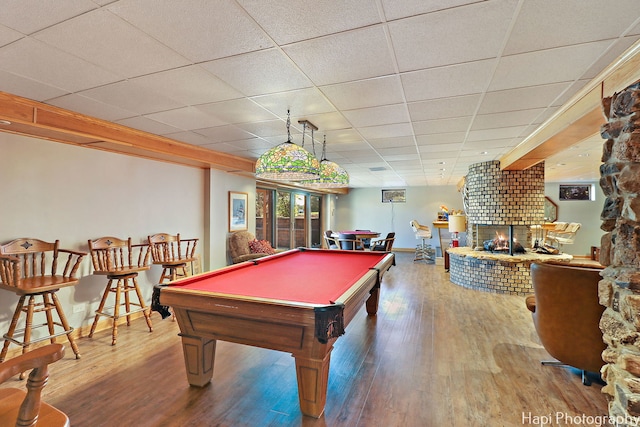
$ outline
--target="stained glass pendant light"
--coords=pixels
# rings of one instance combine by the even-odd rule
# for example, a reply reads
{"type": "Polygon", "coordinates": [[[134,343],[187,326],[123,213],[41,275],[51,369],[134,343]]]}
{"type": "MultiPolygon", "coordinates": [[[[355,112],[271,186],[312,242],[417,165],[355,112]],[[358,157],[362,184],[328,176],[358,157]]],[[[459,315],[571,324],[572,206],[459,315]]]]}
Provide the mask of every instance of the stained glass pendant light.
{"type": "Polygon", "coordinates": [[[302,182],[303,184],[314,188],[341,188],[348,187],[349,183],[349,176],[346,170],[334,162],[326,159],[326,135],[325,135],[323,144],[322,155],[322,159],[320,163],[320,177],[316,179],[302,182]]]}
{"type": "Polygon", "coordinates": [[[287,114],[287,141],[272,148],[257,159],[256,166],[256,178],[275,180],[296,181],[315,179],[320,176],[320,165],[315,156],[302,147],[295,144],[291,141],[290,128],[290,113],[288,109],[287,114]]]}

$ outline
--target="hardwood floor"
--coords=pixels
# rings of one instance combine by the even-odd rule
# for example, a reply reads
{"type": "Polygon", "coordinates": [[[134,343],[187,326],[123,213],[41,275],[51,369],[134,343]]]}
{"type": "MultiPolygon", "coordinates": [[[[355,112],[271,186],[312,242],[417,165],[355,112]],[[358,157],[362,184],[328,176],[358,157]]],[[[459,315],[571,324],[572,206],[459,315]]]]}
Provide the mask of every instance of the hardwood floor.
{"type": "MultiPolygon", "coordinates": [[[[69,415],[73,427],[125,426],[491,426],[541,425],[534,417],[551,416],[546,426],[557,426],[556,415],[583,416],[602,416],[607,414],[607,406],[599,384],[583,386],[578,373],[566,368],[541,366],[540,360],[550,358],[539,342],[523,297],[486,293],[463,288],[451,283],[442,266],[412,263],[413,254],[397,253],[397,266],[391,268],[384,278],[378,315],[369,318],[363,308],[347,328],[346,335],[337,340],[331,361],[328,398],[324,416],[316,420],[299,413],[294,360],[289,354],[223,342],[218,343],[213,381],[202,389],[190,387],[186,380],[177,323],[153,314],[154,331],[150,334],[143,319],[137,319],[130,327],[120,326],[117,346],[112,347],[110,329],[97,333],[93,339],[82,338],[78,342],[83,359],[75,360],[69,347],[65,358],[51,366],[51,377],[43,398],[69,415]]],[[[21,386],[16,378],[3,386],[21,386]]]]}

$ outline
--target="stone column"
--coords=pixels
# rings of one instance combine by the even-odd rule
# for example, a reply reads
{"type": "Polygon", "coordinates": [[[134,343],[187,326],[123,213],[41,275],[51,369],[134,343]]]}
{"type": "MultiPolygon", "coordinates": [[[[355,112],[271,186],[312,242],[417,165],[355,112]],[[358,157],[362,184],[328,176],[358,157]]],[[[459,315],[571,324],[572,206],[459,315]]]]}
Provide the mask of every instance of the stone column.
{"type": "Polygon", "coordinates": [[[605,266],[599,286],[599,302],[606,307],[600,325],[607,348],[603,353],[604,364],[601,373],[607,384],[602,390],[609,402],[609,415],[623,421],[619,426],[636,426],[640,416],[640,117],[637,113],[640,109],[640,81],[609,98],[603,99],[603,112],[607,120],[601,129],[601,135],[605,140],[602,159],[600,184],[606,197],[601,217],[603,221],[601,227],[606,232],[601,241],[600,262],[605,266]]]}

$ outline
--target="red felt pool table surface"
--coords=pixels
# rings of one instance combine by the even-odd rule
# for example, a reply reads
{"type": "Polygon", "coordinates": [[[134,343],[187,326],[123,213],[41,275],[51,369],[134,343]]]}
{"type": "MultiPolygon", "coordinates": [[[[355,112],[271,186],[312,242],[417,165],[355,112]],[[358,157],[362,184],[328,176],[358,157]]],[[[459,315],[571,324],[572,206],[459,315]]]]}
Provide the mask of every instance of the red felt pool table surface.
{"type": "Polygon", "coordinates": [[[388,254],[383,252],[294,250],[249,262],[176,281],[172,285],[185,289],[219,293],[223,294],[315,304],[331,304],[349,289],[364,273],[372,268],[388,254]]]}

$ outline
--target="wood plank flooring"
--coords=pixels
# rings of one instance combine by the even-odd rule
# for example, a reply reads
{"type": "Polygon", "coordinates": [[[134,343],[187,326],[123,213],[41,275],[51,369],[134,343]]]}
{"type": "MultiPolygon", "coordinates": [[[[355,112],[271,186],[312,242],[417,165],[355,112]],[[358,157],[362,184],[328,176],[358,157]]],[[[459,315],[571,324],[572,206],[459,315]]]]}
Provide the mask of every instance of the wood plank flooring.
{"type": "MultiPolygon", "coordinates": [[[[408,427],[539,425],[533,417],[550,415],[552,420],[544,426],[567,425],[555,421],[556,414],[602,416],[607,415],[607,405],[599,384],[583,387],[578,373],[567,368],[541,366],[540,361],[549,357],[539,342],[523,297],[486,293],[463,288],[451,283],[442,266],[412,262],[413,254],[397,253],[397,266],[391,268],[384,278],[378,315],[369,318],[363,308],[348,326],[345,336],[338,339],[331,360],[328,398],[324,416],[316,420],[299,413],[294,360],[289,354],[223,342],[218,343],[213,380],[204,388],[192,388],[187,383],[177,323],[153,313],[154,331],[150,334],[143,319],[137,319],[130,327],[120,326],[117,346],[112,347],[109,329],[78,341],[83,359],[75,360],[69,348],[65,358],[51,366],[51,377],[43,398],[66,413],[74,427],[123,426],[398,426],[408,427]]],[[[23,386],[16,378],[2,386],[23,386]]]]}

